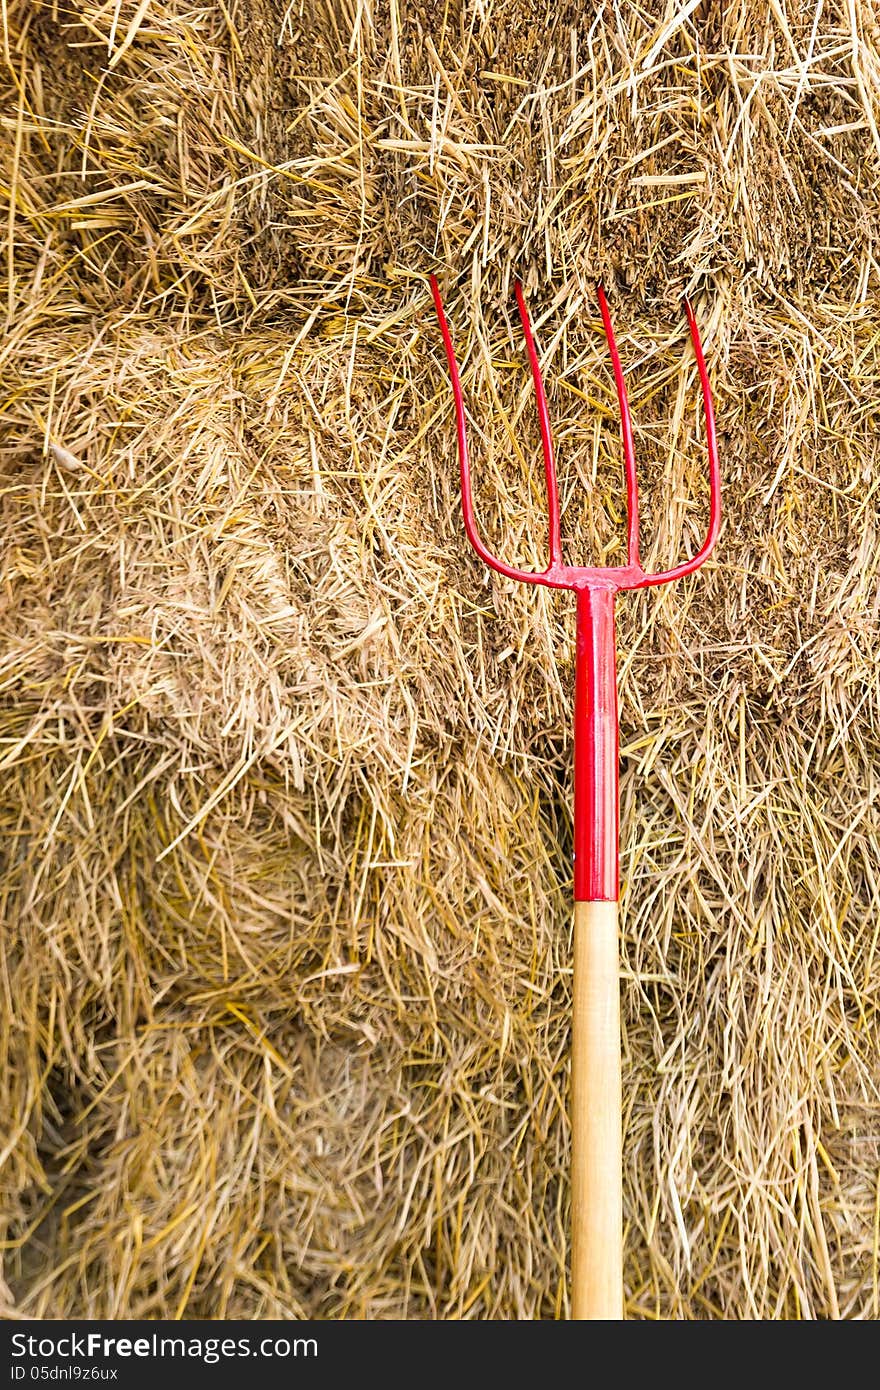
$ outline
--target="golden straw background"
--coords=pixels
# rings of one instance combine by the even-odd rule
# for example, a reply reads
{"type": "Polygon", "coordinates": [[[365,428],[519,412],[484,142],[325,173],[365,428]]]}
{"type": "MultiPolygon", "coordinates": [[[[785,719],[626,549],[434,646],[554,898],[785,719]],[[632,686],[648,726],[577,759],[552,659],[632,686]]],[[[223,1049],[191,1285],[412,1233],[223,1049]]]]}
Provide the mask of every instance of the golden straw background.
{"type": "Polygon", "coordinates": [[[616,563],[625,533],[618,418],[594,283],[607,286],[637,422],[647,564],[659,569],[693,552],[707,521],[704,437],[680,294],[693,297],[716,395],[726,515],[716,556],[698,576],[620,601],[626,1298],[630,1318],[877,1318],[880,1199],[878,1104],[880,305],[880,24],[869,0],[548,4],[519,0],[5,1],[0,12],[3,172],[0,415],[0,1203],[5,1317],[548,1319],[567,1315],[572,603],[486,574],[462,534],[450,389],[424,277],[439,274],[463,370],[483,532],[509,559],[538,564],[545,541],[538,434],[512,285],[521,276],[536,327],[559,455],[568,556],[616,563]]]}

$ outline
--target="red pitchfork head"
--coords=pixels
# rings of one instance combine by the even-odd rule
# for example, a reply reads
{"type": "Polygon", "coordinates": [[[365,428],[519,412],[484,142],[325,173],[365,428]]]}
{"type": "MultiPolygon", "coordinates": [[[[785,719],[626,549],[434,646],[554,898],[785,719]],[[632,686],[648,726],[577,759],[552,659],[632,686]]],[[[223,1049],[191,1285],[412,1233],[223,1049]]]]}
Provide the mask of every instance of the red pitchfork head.
{"type": "Polygon", "coordinates": [[[563,589],[634,589],[670,582],[697,570],[711,553],[719,531],[721,513],[719,460],[710,386],[699,332],[691,305],[686,298],[684,304],[701,385],[709,466],[710,513],[707,537],[696,555],[667,571],[646,574],[640,563],[638,492],[631,418],[622,368],[603,288],[598,286],[598,301],[613,368],[620,412],[628,513],[626,565],[601,568],[566,565],[562,555],[559,497],[548,410],[538,358],[521,286],[517,282],[515,291],[535,388],[544,463],[549,522],[549,565],[542,571],[525,571],[509,565],[492,554],[481,539],[474,514],[463,392],[453,346],[436,278],[429,278],[443,339],[454,396],[465,530],[473,548],[486,564],[509,579],[563,589]]]}

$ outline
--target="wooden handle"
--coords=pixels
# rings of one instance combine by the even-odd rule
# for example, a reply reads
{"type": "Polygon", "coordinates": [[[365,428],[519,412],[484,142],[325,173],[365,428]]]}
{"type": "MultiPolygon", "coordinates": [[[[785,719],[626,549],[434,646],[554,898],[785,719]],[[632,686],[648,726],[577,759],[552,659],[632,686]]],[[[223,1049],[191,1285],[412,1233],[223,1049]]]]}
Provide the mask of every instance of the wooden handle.
{"type": "Polygon", "coordinates": [[[622,1244],[622,1152],[618,908],[617,902],[575,902],[572,1046],[571,1122],[572,1136],[572,1319],[623,1319],[622,1244]]]}

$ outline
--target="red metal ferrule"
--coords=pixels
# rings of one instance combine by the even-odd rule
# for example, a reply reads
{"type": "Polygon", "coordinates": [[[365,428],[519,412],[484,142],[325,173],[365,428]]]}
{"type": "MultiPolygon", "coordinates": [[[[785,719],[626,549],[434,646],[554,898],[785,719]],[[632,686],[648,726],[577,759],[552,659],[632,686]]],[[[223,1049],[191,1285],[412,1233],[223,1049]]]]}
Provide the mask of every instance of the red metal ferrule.
{"type": "Polygon", "coordinates": [[[591,587],[578,590],[574,732],[574,901],[617,901],[619,894],[619,750],[614,608],[616,591],[611,587],[591,587]]]}

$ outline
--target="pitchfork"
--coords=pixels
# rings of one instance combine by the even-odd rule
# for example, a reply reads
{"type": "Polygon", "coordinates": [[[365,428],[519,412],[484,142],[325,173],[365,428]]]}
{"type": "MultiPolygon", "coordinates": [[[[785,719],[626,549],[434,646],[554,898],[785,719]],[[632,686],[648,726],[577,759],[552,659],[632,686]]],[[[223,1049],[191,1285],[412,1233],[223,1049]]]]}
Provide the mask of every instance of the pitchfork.
{"type": "Polygon", "coordinates": [[[464,401],[455,354],[436,279],[431,276],[431,287],[447,357],[455,406],[464,524],[471,545],[486,564],[511,580],[573,591],[578,595],[574,711],[574,931],[571,1108],[572,1157],[572,1229],[571,1316],[576,1319],[618,1319],[623,1317],[622,1237],[622,1147],[618,917],[619,881],[619,762],[615,645],[615,599],[617,592],[671,582],[694,572],[712,552],[720,525],[720,475],[710,387],[698,328],[689,300],[683,301],[701,384],[710,479],[710,514],[707,538],[696,556],[663,573],[646,573],[640,564],[637,480],[631,420],[623,372],[604,291],[598,286],[598,301],[613,369],[620,412],[628,513],[626,565],[600,568],[567,565],[562,556],[559,496],[548,412],[538,357],[520,284],[515,289],[535,389],[549,512],[549,565],[541,572],[524,571],[496,558],[482,541],[474,518],[464,401]]]}

